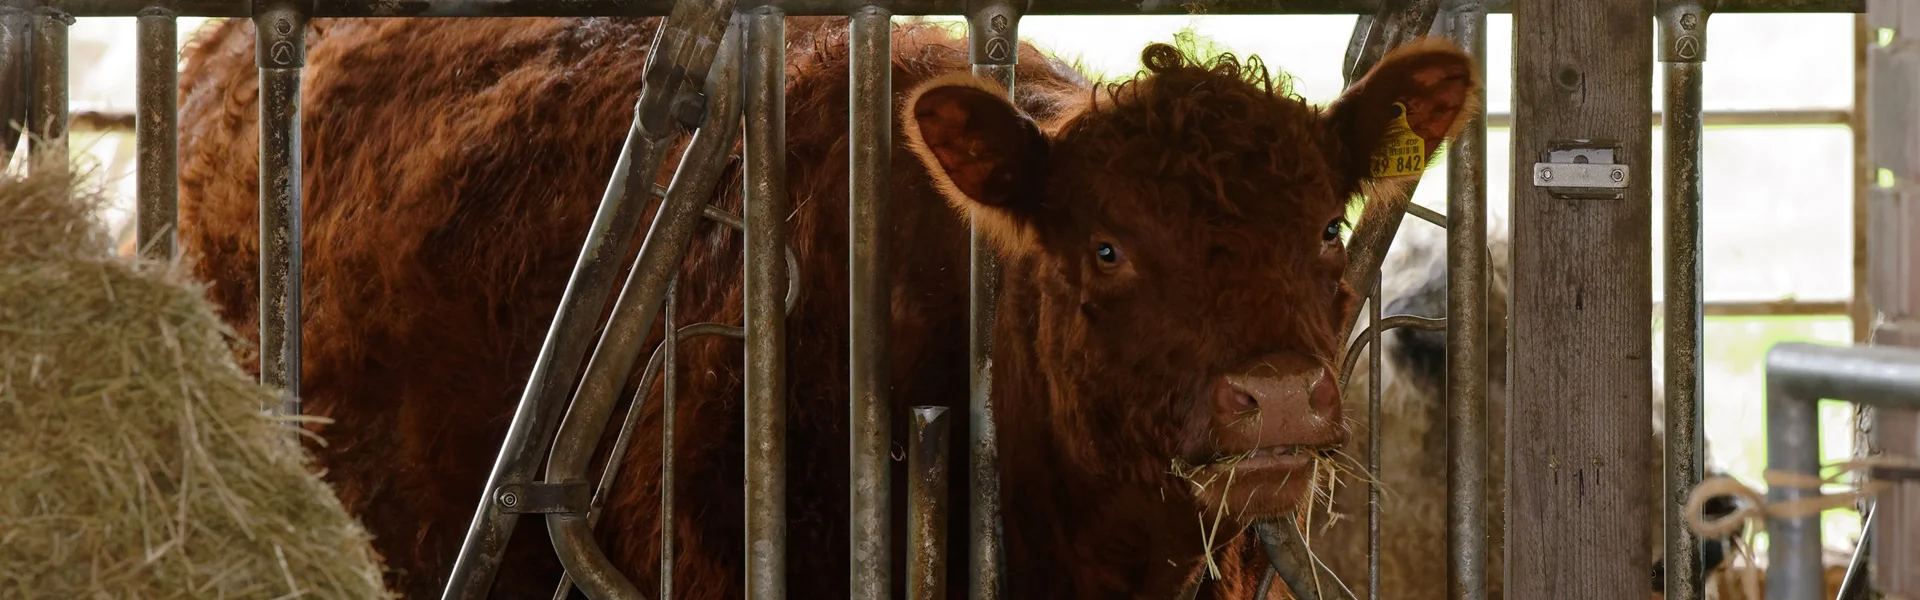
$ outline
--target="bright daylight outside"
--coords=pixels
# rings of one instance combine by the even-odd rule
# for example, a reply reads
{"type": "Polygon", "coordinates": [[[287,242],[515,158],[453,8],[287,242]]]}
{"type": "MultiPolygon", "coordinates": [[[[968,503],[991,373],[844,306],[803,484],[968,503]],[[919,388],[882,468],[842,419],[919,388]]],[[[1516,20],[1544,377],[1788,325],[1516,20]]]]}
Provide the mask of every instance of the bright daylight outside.
{"type": "MultiPolygon", "coordinates": [[[[1837,117],[1824,124],[1715,126],[1710,115],[1705,135],[1705,301],[1751,305],[1788,300],[1833,306],[1830,314],[1785,316],[1709,316],[1704,327],[1706,436],[1715,454],[1712,459],[1747,484],[1760,488],[1765,464],[1762,357],[1774,343],[1797,340],[1845,344],[1854,334],[1846,309],[1853,287],[1853,153],[1844,111],[1853,106],[1853,15],[1834,14],[1768,15],[1722,14],[1710,19],[1711,49],[1706,63],[1705,110],[1828,111],[1837,117]]],[[[1137,70],[1140,47],[1188,29],[1239,55],[1255,54],[1292,77],[1294,90],[1316,104],[1332,100],[1341,87],[1340,66],[1355,16],[1197,16],[1193,17],[1028,17],[1021,22],[1020,35],[1105,77],[1123,76],[1137,70]]],[[[131,116],[134,104],[134,21],[130,18],[81,18],[71,29],[72,110],[131,116]]],[[[116,182],[120,202],[108,219],[131,250],[134,138],[131,130],[88,133],[76,118],[74,151],[90,153],[116,182]]],[[[1501,14],[1488,16],[1488,113],[1511,115],[1511,17],[1501,14]]],[[[1511,161],[1506,121],[1497,118],[1488,135],[1489,213],[1494,224],[1507,222],[1511,161]]],[[[1846,404],[1827,401],[1821,409],[1823,462],[1848,455],[1852,426],[1846,404]]],[[[1827,546],[1850,549],[1859,530],[1857,513],[1835,510],[1824,516],[1827,546]]],[[[1661,290],[1660,136],[1656,132],[1653,184],[1655,303],[1661,290]]],[[[1415,201],[1444,213],[1445,167],[1430,166],[1415,201]]],[[[181,18],[183,44],[206,19],[181,18]]],[[[1651,103],[1658,111],[1661,86],[1657,74],[1651,103]]],[[[1660,323],[1650,314],[1658,357],[1660,323]]],[[[1406,227],[1432,226],[1409,217],[1406,227]]]]}

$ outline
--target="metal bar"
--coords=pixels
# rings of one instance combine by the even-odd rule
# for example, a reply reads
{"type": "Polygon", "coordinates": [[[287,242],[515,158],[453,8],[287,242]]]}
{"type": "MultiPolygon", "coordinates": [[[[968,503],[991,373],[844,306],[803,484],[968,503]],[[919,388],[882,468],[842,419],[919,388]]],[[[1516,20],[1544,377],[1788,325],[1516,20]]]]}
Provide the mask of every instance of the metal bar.
{"type": "MultiPolygon", "coordinates": [[[[1444,331],[1447,327],[1446,319],[1434,319],[1409,315],[1394,315],[1380,320],[1379,330],[1383,332],[1404,327],[1425,331],[1444,331]]],[[[1374,338],[1372,333],[1376,326],[1363,329],[1348,348],[1341,371],[1341,388],[1345,388],[1356,365],[1361,351],[1370,346],[1368,342],[1374,338]]]]}
{"type": "Polygon", "coordinates": [[[263,384],[282,390],[281,414],[300,415],[302,265],[301,124],[300,89],[304,63],[306,18],[296,2],[277,2],[267,6],[255,18],[260,138],[258,179],[260,242],[259,266],[260,376],[263,384]]]}
{"type": "MultiPolygon", "coordinates": [[[[311,14],[312,18],[396,17],[636,17],[668,15],[677,0],[315,0],[311,14]]],[[[1254,15],[1277,14],[1322,15],[1370,15],[1378,12],[1384,0],[1196,0],[1188,2],[1119,2],[1112,0],[1034,0],[1026,15],[1254,15]]],[[[1864,13],[1865,0],[1721,0],[1717,13],[1864,13]]],[[[770,5],[782,8],[789,16],[845,16],[869,0],[746,0],[737,5],[744,10],[770,5]]],[[[134,17],[150,0],[66,0],[60,5],[78,17],[134,17]]],[[[182,0],[177,7],[180,16],[245,18],[251,15],[250,0],[182,0]]],[[[970,0],[892,0],[887,3],[892,13],[903,16],[964,15],[970,0]]],[[[1484,4],[1489,13],[1510,14],[1514,0],[1487,0],[1484,4]]]]}
{"type": "Polygon", "coordinates": [[[67,121],[69,96],[69,63],[68,29],[75,18],[49,0],[35,9],[29,46],[29,77],[31,88],[28,108],[30,173],[38,174],[49,169],[64,171],[69,168],[67,121]]]}
{"type": "MultiPolygon", "coordinates": [[[[1730,110],[1704,111],[1700,114],[1706,127],[1764,126],[1848,125],[1855,112],[1849,109],[1786,109],[1782,110],[1730,110]]],[[[1492,129],[1508,129],[1512,127],[1513,117],[1512,113],[1493,113],[1486,116],[1488,127],[1492,129]]],[[[1664,112],[1654,111],[1650,123],[1652,127],[1662,127],[1664,112]]],[[[1714,10],[1716,14],[1728,11],[1714,10]]]]}
{"type": "MultiPolygon", "coordinates": [[[[551,483],[584,481],[590,456],[605,432],[616,395],[628,379],[667,293],[668,283],[681,267],[694,230],[728,163],[739,134],[741,109],[740,59],[744,19],[735,15],[719,41],[706,79],[709,116],[690,143],[628,277],[557,435],[547,465],[546,480],[551,483]]],[[[617,570],[599,547],[584,513],[551,513],[544,519],[557,554],[581,590],[594,598],[641,598],[639,590],[617,570]]],[[[671,382],[674,350],[669,344],[667,379],[671,382]]],[[[726,19],[728,12],[693,18],[726,19]]]]}
{"type": "Polygon", "coordinates": [[[891,473],[888,462],[891,433],[889,394],[889,352],[890,302],[885,249],[891,153],[891,14],[887,9],[869,5],[854,12],[851,19],[849,110],[850,157],[849,240],[850,435],[851,451],[850,556],[851,600],[884,600],[892,595],[890,507],[891,473]]]}
{"type": "Polygon", "coordinates": [[[1299,529],[1298,522],[1289,516],[1280,520],[1261,522],[1254,527],[1259,540],[1266,552],[1271,566],[1296,600],[1355,600],[1355,596],[1324,564],[1313,558],[1299,529]]]}
{"type": "Polygon", "coordinates": [[[1383,364],[1381,309],[1382,297],[1377,276],[1368,294],[1368,317],[1367,342],[1370,368],[1367,393],[1369,445],[1367,455],[1368,472],[1367,485],[1367,596],[1369,600],[1377,600],[1380,596],[1380,548],[1381,516],[1379,480],[1381,469],[1381,419],[1382,372],[1383,364]]]}
{"type": "MultiPolygon", "coordinates": [[[[1779,301],[1706,301],[1701,305],[1704,317],[1801,316],[1847,316],[1851,302],[1844,300],[1821,301],[1781,300],[1779,301]]],[[[1654,302],[1653,307],[1656,312],[1665,311],[1665,302],[1654,302]]]]}
{"type": "Polygon", "coordinates": [[[34,26],[38,13],[36,0],[0,0],[0,165],[10,164],[22,133],[31,128],[31,111],[33,92],[31,54],[34,26]]]}
{"type": "Polygon", "coordinates": [[[1664,176],[1665,277],[1664,284],[1664,440],[1664,491],[1661,502],[1664,537],[1664,598],[1668,600],[1698,600],[1706,596],[1701,541],[1684,520],[1688,492],[1703,479],[1704,453],[1699,441],[1703,423],[1701,392],[1703,382],[1702,353],[1702,204],[1702,149],[1703,63],[1705,59],[1707,22],[1712,12],[1698,0],[1662,1],[1657,10],[1659,58],[1664,67],[1664,176]]]}
{"type": "Polygon", "coordinates": [[[743,181],[744,263],[745,388],[747,585],[749,598],[786,598],[786,409],[785,312],[780,304],[787,285],[785,260],[787,199],[785,159],[785,41],[784,14],[778,8],[764,7],[749,13],[743,78],[745,108],[743,181]]]}
{"type": "MultiPolygon", "coordinates": [[[[664,364],[662,377],[661,436],[662,468],[660,478],[658,511],[661,548],[659,559],[659,598],[666,600],[673,598],[676,556],[675,539],[677,531],[675,513],[674,490],[676,459],[677,365],[678,339],[669,340],[663,334],[663,341],[657,354],[662,357],[664,364]]],[[[662,318],[664,332],[677,333],[678,277],[677,271],[667,282],[662,318]]],[[[620,456],[609,456],[609,464],[621,460],[620,456]]],[[[590,534],[595,523],[589,521],[587,530],[590,534]]],[[[564,555],[565,550],[561,550],[556,538],[556,549],[564,555]]],[[[574,570],[570,568],[566,571],[570,576],[574,570]]]]}
{"type": "Polygon", "coordinates": [[[694,77],[709,70],[726,15],[732,12],[733,0],[720,0],[712,4],[688,1],[675,5],[675,14],[657,33],[648,53],[636,114],[528,380],[443,593],[443,600],[482,598],[487,594],[519,516],[499,511],[493,491],[500,486],[530,482],[558,426],[582,358],[602,313],[625,251],[651,198],[650,189],[674,134],[668,117],[674,100],[704,84],[694,77]]]}
{"type": "Polygon", "coordinates": [[[1862,526],[1860,539],[1850,559],[1842,581],[1835,596],[1835,600],[1867,600],[1866,592],[1871,586],[1869,580],[1869,564],[1871,539],[1874,535],[1874,508],[1871,503],[1862,510],[1862,526]]]}
{"type": "Polygon", "coordinates": [[[947,407],[921,406],[912,409],[908,460],[911,476],[908,487],[909,554],[907,579],[909,600],[945,600],[947,596],[947,528],[949,511],[948,490],[950,451],[950,421],[947,407]]]}
{"type": "MultiPolygon", "coordinates": [[[[1487,598],[1488,542],[1486,506],[1489,450],[1486,423],[1486,307],[1488,258],[1486,224],[1486,130],[1482,106],[1450,146],[1454,159],[1448,161],[1448,266],[1446,350],[1447,371],[1448,455],[1449,599],[1462,600],[1487,598]]],[[[1485,97],[1484,79],[1486,12],[1470,1],[1447,11],[1452,37],[1474,60],[1479,97],[1485,97]]],[[[1371,373],[1381,373],[1377,357],[1371,373]]],[[[1377,433],[1372,448],[1378,448],[1377,433]]]]}
{"type": "MultiPolygon", "coordinates": [[[[1816,407],[1820,399],[1842,400],[1884,408],[1920,409],[1920,350],[1893,346],[1831,346],[1788,341],[1771,347],[1766,358],[1767,469],[1816,476],[1819,468],[1819,421],[1816,407]]],[[[1818,513],[1795,518],[1768,517],[1765,528],[1769,535],[1767,598],[1774,600],[1817,598],[1825,594],[1818,513]]],[[[1813,497],[1819,491],[1771,485],[1766,498],[1771,504],[1813,497]]]]}
{"type": "MultiPolygon", "coordinates": [[[[1002,562],[1000,471],[996,429],[993,419],[991,356],[1003,266],[975,221],[969,220],[969,344],[968,467],[969,511],[969,600],[997,600],[1005,595],[1002,562]]],[[[1012,101],[1015,89],[1019,39],[1018,27],[1024,3],[1007,0],[982,0],[967,3],[967,21],[972,75],[998,82],[1012,101]]]]}
{"type": "Polygon", "coordinates": [[[136,143],[138,155],[136,183],[136,246],[138,254],[155,259],[170,259],[177,254],[178,147],[177,124],[177,93],[178,65],[177,22],[169,9],[156,5],[144,11],[137,19],[137,96],[136,143]]]}
{"type": "MultiPolygon", "coordinates": [[[[589,527],[597,527],[603,509],[624,463],[620,458],[625,456],[644,403],[663,365],[664,349],[657,347],[649,359],[611,451],[594,490],[588,514],[589,527]]],[[[677,327],[674,339],[678,343],[699,336],[719,336],[745,340],[744,330],[739,327],[708,322],[677,327]]],[[[662,412],[663,420],[662,465],[673,465],[672,439],[670,423],[671,403],[663,400],[662,412]]],[[[567,600],[573,587],[571,576],[563,572],[552,600],[567,600]]],[[[667,308],[663,312],[672,312],[677,277],[669,283],[667,308]]],[[[665,508],[663,502],[662,531],[673,531],[671,515],[665,508]]],[[[663,546],[663,557],[667,556],[670,546],[663,546]]]]}
{"type": "Polygon", "coordinates": [[[1375,12],[1373,18],[1365,23],[1367,33],[1363,38],[1357,33],[1350,42],[1350,49],[1357,46],[1360,50],[1359,55],[1351,55],[1351,64],[1345,69],[1345,86],[1350,87],[1372,69],[1388,50],[1395,48],[1413,39],[1426,35],[1431,29],[1439,9],[1439,0],[1383,0],[1375,12]]]}

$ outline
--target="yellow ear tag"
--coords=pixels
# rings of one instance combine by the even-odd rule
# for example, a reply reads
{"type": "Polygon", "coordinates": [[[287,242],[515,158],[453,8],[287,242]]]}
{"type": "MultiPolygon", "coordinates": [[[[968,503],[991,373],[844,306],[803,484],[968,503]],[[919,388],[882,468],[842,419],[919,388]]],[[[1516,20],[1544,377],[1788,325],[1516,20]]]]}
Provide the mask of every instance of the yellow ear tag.
{"type": "Polygon", "coordinates": [[[1406,119],[1406,107],[1397,101],[1393,106],[1396,114],[1389,123],[1382,141],[1371,158],[1371,177],[1390,177],[1421,174],[1424,170],[1427,156],[1424,140],[1412,131],[1406,119]]]}

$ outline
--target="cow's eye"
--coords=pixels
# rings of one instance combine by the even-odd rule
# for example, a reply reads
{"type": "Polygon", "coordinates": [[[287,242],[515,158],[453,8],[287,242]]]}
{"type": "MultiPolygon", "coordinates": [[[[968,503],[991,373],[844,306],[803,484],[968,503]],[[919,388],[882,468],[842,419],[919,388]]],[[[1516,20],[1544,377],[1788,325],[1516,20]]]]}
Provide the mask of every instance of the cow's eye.
{"type": "Polygon", "coordinates": [[[1102,242],[1097,244],[1095,253],[1101,262],[1108,264],[1113,264],[1117,263],[1120,257],[1119,250],[1109,243],[1102,242]]]}
{"type": "Polygon", "coordinates": [[[1323,242],[1330,242],[1335,241],[1339,237],[1342,227],[1342,220],[1336,219],[1327,224],[1323,231],[1323,242]]]}

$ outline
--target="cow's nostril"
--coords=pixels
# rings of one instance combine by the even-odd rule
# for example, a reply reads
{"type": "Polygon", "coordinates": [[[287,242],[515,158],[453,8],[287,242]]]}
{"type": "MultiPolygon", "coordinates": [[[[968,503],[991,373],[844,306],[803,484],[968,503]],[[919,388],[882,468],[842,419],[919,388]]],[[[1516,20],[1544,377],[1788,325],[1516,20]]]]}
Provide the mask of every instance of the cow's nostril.
{"type": "Polygon", "coordinates": [[[1232,394],[1237,409],[1250,410],[1257,409],[1257,402],[1252,396],[1238,389],[1233,389],[1232,394]]]}
{"type": "Polygon", "coordinates": [[[1217,382],[1214,392],[1214,406],[1216,411],[1229,416],[1238,415],[1258,409],[1258,404],[1255,398],[1240,386],[1226,380],[1217,382]]]}

